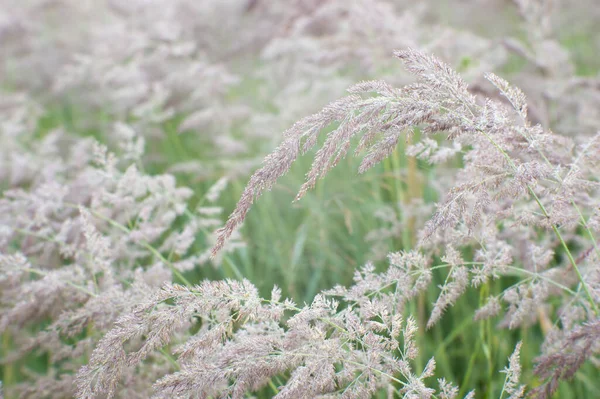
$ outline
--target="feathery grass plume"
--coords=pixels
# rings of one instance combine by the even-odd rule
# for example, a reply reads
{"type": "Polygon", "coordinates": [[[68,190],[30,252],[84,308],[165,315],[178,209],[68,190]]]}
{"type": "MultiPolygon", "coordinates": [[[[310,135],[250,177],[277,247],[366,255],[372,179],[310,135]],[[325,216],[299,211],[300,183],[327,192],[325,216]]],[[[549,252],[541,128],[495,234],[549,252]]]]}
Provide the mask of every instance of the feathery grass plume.
{"type": "MultiPolygon", "coordinates": [[[[78,397],[91,398],[100,393],[105,393],[110,397],[114,396],[117,384],[127,368],[133,368],[155,350],[164,347],[175,337],[177,332],[186,330],[195,319],[207,321],[211,327],[208,336],[212,339],[196,343],[197,347],[209,350],[231,329],[236,318],[258,317],[257,308],[260,304],[258,300],[256,290],[249,282],[224,281],[215,283],[207,282],[192,288],[175,285],[167,285],[144,301],[135,306],[132,312],[119,317],[112,329],[101,339],[93,353],[89,363],[78,372],[78,397]],[[131,345],[132,341],[137,349],[128,355],[124,345],[131,345]],[[167,305],[166,301],[174,301],[174,305],[167,305]]],[[[209,326],[203,325],[204,330],[209,326]]]]}
{"type": "Polygon", "coordinates": [[[580,367],[589,359],[600,354],[600,319],[595,319],[575,327],[573,330],[566,332],[564,336],[546,353],[539,357],[536,361],[535,372],[543,380],[543,384],[529,392],[532,397],[542,399],[547,399],[551,398],[558,388],[560,380],[567,380],[572,378],[580,367]]]}
{"type": "Polygon", "coordinates": [[[501,372],[506,374],[506,377],[499,399],[503,399],[504,394],[510,395],[507,399],[522,399],[525,393],[525,385],[519,385],[519,383],[521,376],[520,351],[523,343],[520,340],[517,344],[513,353],[509,359],[509,365],[501,372]]]}
{"type": "MultiPolygon", "coordinates": [[[[368,265],[355,275],[355,285],[318,294],[310,304],[299,307],[289,300],[281,300],[281,290],[274,288],[270,299],[260,298],[255,287],[249,281],[205,281],[198,285],[189,287],[168,284],[122,316],[100,341],[93,353],[89,364],[80,369],[77,376],[78,398],[89,398],[105,395],[112,397],[120,387],[119,382],[146,357],[170,347],[179,369],[156,380],[154,398],[207,396],[241,398],[270,384],[276,398],[337,397],[346,398],[370,398],[378,389],[386,389],[402,398],[434,398],[437,390],[429,386],[425,380],[435,375],[435,361],[431,358],[420,374],[413,370],[413,362],[420,352],[416,342],[417,324],[412,316],[404,320],[401,315],[408,300],[428,285],[428,277],[420,276],[419,270],[426,268],[423,257],[416,253],[402,253],[391,257],[391,267],[386,273],[378,274],[368,265]],[[283,386],[275,387],[271,381],[285,375],[289,376],[283,386]]],[[[438,383],[442,397],[455,397],[458,389],[444,380],[438,383]]]]}
{"type": "Polygon", "coordinates": [[[305,153],[316,145],[319,133],[334,122],[339,124],[327,137],[322,147],[317,151],[312,167],[307,175],[307,180],[298,193],[297,199],[301,198],[309,189],[347,154],[353,138],[360,135],[357,151],[368,149],[358,171],[362,173],[389,155],[394,149],[401,135],[413,127],[424,124],[430,126],[426,133],[463,124],[458,114],[467,112],[469,104],[475,104],[474,98],[466,89],[466,85],[454,71],[436,59],[414,50],[409,50],[395,54],[404,61],[409,71],[421,75],[425,84],[416,84],[399,90],[382,81],[363,82],[349,89],[351,95],[332,103],[319,112],[296,123],[284,133],[285,141],[265,159],[263,167],[252,176],[236,208],[219,234],[213,253],[217,253],[234,230],[244,219],[255,198],[274,185],[278,178],[285,174],[298,156],[305,153]],[[456,114],[444,114],[446,105],[456,105],[456,114]],[[369,93],[376,93],[377,97],[361,97],[369,93]],[[459,96],[458,102],[454,101],[450,94],[459,96]],[[421,96],[426,89],[427,97],[421,96]]]}
{"type": "MultiPolygon", "coordinates": [[[[410,129],[419,126],[425,134],[446,130],[450,138],[479,147],[470,153],[486,157],[485,163],[502,166],[483,175],[478,162],[467,166],[466,172],[475,174],[470,181],[455,187],[424,230],[424,238],[431,237],[437,229],[455,226],[466,210],[468,194],[475,195],[474,211],[470,226],[477,222],[479,211],[489,203],[489,189],[497,187],[508,176],[514,175],[516,179],[508,181],[503,196],[523,192],[526,185],[549,174],[550,170],[537,163],[514,164],[506,161],[507,157],[520,155],[508,150],[522,140],[526,133],[512,127],[510,118],[499,105],[489,101],[482,108],[468,90],[465,82],[448,66],[435,58],[415,50],[409,50],[396,52],[396,56],[403,60],[408,70],[417,75],[421,81],[398,90],[383,82],[365,82],[350,88],[350,96],[333,103],[322,111],[297,123],[285,133],[285,142],[265,159],[264,166],[252,176],[237,206],[220,234],[212,254],[217,253],[227,238],[242,221],[253,202],[266,189],[271,188],[277,179],[286,172],[297,157],[316,145],[319,131],[334,122],[340,123],[327,137],[321,149],[317,152],[311,169],[307,175],[307,180],[298,193],[298,199],[346,155],[353,137],[361,136],[356,150],[368,149],[358,171],[362,173],[389,155],[394,149],[402,133],[410,134],[410,129]],[[377,93],[375,97],[359,97],[366,93],[377,93]]],[[[529,127],[526,134],[541,142],[549,142],[553,137],[535,127],[529,127]]],[[[516,104],[523,108],[519,98],[515,97],[516,104]]]]}
{"type": "Polygon", "coordinates": [[[443,312],[461,296],[467,288],[469,284],[469,272],[462,259],[459,252],[452,247],[448,247],[444,256],[441,261],[448,264],[451,268],[443,285],[440,286],[440,293],[430,315],[427,325],[428,329],[435,324],[442,316],[443,312]]]}

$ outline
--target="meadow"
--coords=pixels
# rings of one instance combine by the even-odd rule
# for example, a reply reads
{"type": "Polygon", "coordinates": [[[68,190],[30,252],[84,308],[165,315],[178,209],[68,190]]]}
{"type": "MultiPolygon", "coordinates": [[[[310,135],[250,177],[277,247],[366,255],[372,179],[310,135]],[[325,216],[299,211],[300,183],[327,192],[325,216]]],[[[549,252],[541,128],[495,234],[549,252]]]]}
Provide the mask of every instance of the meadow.
{"type": "Polygon", "coordinates": [[[539,0],[440,1],[370,0],[130,0],[0,0],[0,398],[487,398],[596,398],[600,387],[600,10],[595,1],[539,0]]]}

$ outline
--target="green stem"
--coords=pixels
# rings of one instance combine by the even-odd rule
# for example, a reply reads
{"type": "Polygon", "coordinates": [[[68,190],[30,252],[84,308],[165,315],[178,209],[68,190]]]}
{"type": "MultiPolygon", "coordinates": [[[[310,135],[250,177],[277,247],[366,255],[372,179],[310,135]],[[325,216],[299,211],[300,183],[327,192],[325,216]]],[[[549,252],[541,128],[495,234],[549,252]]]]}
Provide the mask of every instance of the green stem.
{"type": "MultiPolygon", "coordinates": [[[[16,381],[15,376],[15,371],[13,363],[7,363],[2,365],[2,376],[3,388],[13,385],[16,381]]],[[[7,330],[2,333],[2,354],[5,355],[10,351],[12,342],[10,331],[7,330]]]]}

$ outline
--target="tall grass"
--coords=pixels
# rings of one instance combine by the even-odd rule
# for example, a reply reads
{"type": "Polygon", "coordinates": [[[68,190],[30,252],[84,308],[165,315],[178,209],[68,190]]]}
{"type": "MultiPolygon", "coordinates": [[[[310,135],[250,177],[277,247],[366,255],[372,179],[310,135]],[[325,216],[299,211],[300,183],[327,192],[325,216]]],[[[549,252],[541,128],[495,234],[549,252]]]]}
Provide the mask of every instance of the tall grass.
{"type": "Polygon", "coordinates": [[[568,399],[592,397],[600,388],[598,377],[600,218],[598,203],[599,105],[593,14],[544,0],[463,4],[427,2],[416,8],[401,0],[293,2],[160,0],[155,3],[25,2],[0,4],[0,300],[0,398],[291,397],[517,398],[525,395],[568,399]],[[420,82],[416,86],[391,55],[393,48],[420,82]],[[583,13],[590,19],[571,32],[564,24],[583,13]],[[350,96],[319,112],[353,83],[350,96]],[[69,26],[57,22],[64,13],[79,22],[69,26]],[[416,50],[402,50],[409,46],[426,49],[448,63],[416,50]],[[345,154],[357,146],[366,161],[345,154]],[[482,74],[492,71],[521,87],[525,93],[496,76],[482,74]],[[299,154],[306,143],[320,149],[299,154]],[[2,13],[13,6],[20,12],[2,13]]]}

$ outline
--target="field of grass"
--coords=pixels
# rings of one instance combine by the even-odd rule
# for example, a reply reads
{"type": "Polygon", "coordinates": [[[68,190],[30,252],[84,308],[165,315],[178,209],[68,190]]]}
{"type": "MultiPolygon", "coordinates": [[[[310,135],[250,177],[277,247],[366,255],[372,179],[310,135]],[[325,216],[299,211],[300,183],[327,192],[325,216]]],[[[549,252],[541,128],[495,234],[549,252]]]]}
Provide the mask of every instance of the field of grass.
{"type": "MultiPolygon", "coordinates": [[[[40,87],[27,77],[48,57],[35,34],[27,43],[0,42],[5,55],[0,82],[0,224],[0,398],[123,397],[165,397],[315,398],[321,369],[328,367],[327,360],[315,364],[302,350],[326,351],[309,342],[298,348],[287,348],[313,334],[317,343],[341,342],[349,358],[333,362],[334,386],[326,385],[318,392],[329,397],[465,398],[472,389],[476,398],[524,398],[510,387],[512,373],[521,365],[514,384],[525,384],[526,393],[550,380],[534,370],[543,355],[558,353],[559,363],[573,361],[574,377],[559,381],[552,399],[594,398],[600,387],[598,331],[581,333],[591,341],[579,363],[579,342],[568,347],[570,336],[598,323],[600,205],[598,181],[600,141],[589,126],[599,122],[589,110],[600,101],[598,42],[593,24],[540,39],[532,25],[544,19],[536,14],[529,20],[503,1],[496,2],[511,34],[523,44],[497,44],[486,31],[485,45],[465,44],[464,54],[443,55],[460,41],[452,29],[444,33],[457,43],[443,44],[426,36],[444,19],[437,16],[448,4],[421,14],[400,1],[376,1],[395,10],[394,19],[378,25],[382,14],[365,15],[344,4],[287,7],[259,2],[220,26],[207,11],[190,14],[207,21],[198,27],[184,18],[187,2],[180,0],[182,37],[172,41],[173,48],[195,40],[210,72],[182,85],[176,80],[188,72],[185,55],[159,62],[164,39],[145,25],[144,17],[115,13],[117,19],[131,22],[151,44],[143,51],[108,58],[106,64],[122,62],[123,70],[106,72],[99,57],[85,72],[91,76],[61,92],[56,75],[40,87]],[[453,132],[425,132],[434,118],[411,124],[388,157],[360,175],[361,156],[350,156],[358,140],[353,138],[348,155],[297,202],[295,198],[316,158],[314,149],[299,157],[273,187],[256,199],[233,242],[241,245],[222,251],[213,262],[205,256],[215,242],[215,231],[235,209],[252,174],[261,167],[261,160],[286,138],[279,132],[340,96],[345,83],[382,78],[397,88],[411,82],[400,62],[375,57],[398,34],[392,29],[413,14],[423,34],[414,39],[468,79],[478,103],[466,107],[476,121],[488,119],[467,134],[491,132],[490,144],[463,138],[465,124],[453,132]],[[432,280],[399,308],[404,321],[414,318],[419,331],[413,338],[419,354],[410,358],[410,374],[358,364],[381,354],[367,345],[368,339],[410,341],[371,325],[387,323],[385,313],[366,316],[376,297],[396,312],[393,289],[383,283],[358,301],[341,296],[339,306],[330,316],[313,316],[322,293],[335,287],[359,287],[364,276],[356,271],[371,263],[382,277],[391,266],[386,254],[422,253],[427,259],[432,280]],[[471,280],[450,303],[438,323],[426,326],[442,290],[455,280],[446,258],[453,248],[453,244],[474,277],[478,256],[500,244],[510,246],[512,264],[478,285],[471,280]],[[474,108],[485,95],[504,108],[504,97],[481,90],[480,67],[523,85],[535,118],[540,114],[540,132],[526,122],[510,122],[474,108]],[[227,294],[215,306],[209,297],[190,313],[176,293],[162,297],[165,283],[176,282],[200,299],[203,281],[248,280],[256,289],[258,308],[282,305],[280,319],[238,307],[255,294],[227,294]],[[483,186],[488,203],[465,203],[456,224],[440,227],[429,247],[420,239],[426,223],[466,181],[483,186]],[[475,322],[474,314],[492,298],[519,287],[529,287],[520,300],[533,302],[523,323],[499,327],[506,313],[475,322]],[[139,62],[152,89],[132,106],[121,106],[116,91],[130,87],[113,85],[109,72],[122,73],[139,62]],[[463,146],[456,156],[438,164],[406,154],[426,138],[448,149],[455,139],[463,146]],[[251,352],[272,335],[270,357],[297,351],[287,362],[244,374],[226,373],[268,360],[251,352]],[[442,378],[458,386],[453,395],[405,389],[418,385],[431,357],[436,361],[434,376],[422,380],[435,389],[442,378]],[[551,254],[541,270],[529,268],[528,256],[536,258],[521,240],[551,254]],[[202,109],[212,110],[208,121],[181,131],[189,116],[202,109]],[[221,329],[219,337],[183,356],[180,349],[221,329]],[[188,187],[190,192],[177,199],[176,189],[151,180],[163,175],[173,176],[176,187],[188,187]],[[504,167],[505,178],[489,185],[469,167],[491,174],[504,167]],[[237,22],[254,41],[247,43],[224,28],[237,22]],[[116,162],[99,163],[95,141],[106,147],[116,162]],[[561,65],[545,64],[548,49],[569,57],[561,65]],[[582,159],[579,186],[562,181],[582,159]],[[229,182],[215,201],[207,195],[223,177],[229,182]],[[485,156],[496,149],[510,161],[487,164],[485,156]],[[227,360],[218,357],[247,340],[249,344],[227,360]],[[136,133],[125,139],[115,132],[120,122],[136,133]],[[543,159],[552,167],[550,172],[526,169],[543,159]],[[144,155],[130,157],[131,148],[141,136],[144,155]],[[535,284],[548,282],[547,294],[537,302],[535,284]],[[271,299],[274,286],[294,304],[271,299]],[[209,35],[225,38],[222,47],[202,40],[209,35]],[[513,180],[530,190],[502,191],[513,180]],[[183,251],[177,249],[189,227],[192,238],[183,251]],[[211,387],[208,369],[225,375],[211,387]],[[479,205],[483,214],[471,228],[470,217],[479,205]],[[350,335],[350,315],[356,313],[359,326],[350,335]],[[508,361],[520,341],[520,362],[508,361]],[[354,367],[349,381],[341,377],[346,366],[354,367]],[[189,380],[168,380],[182,375],[191,369],[189,380]],[[318,30],[321,22],[340,31],[318,30]],[[528,135],[545,134],[535,145],[528,135]],[[357,14],[366,21],[363,28],[356,27],[357,14]],[[191,384],[206,378],[207,389],[191,384]],[[128,181],[131,164],[139,175],[128,181]],[[244,146],[241,151],[230,150],[231,142],[244,146]],[[350,389],[361,384],[368,388],[358,393],[350,389]],[[338,60],[327,59],[335,48],[338,60]],[[516,132],[529,140],[524,146],[516,132]]],[[[432,96],[437,120],[466,110],[432,96]]],[[[343,117],[325,125],[316,145],[318,149],[347,122],[343,117]]],[[[92,58],[110,51],[109,40],[89,50],[92,58]]],[[[401,348],[385,349],[385,359],[406,359],[401,348]]],[[[23,15],[41,13],[40,26],[51,10],[23,7],[23,15]]],[[[373,121],[395,106],[394,99],[370,116],[373,121]]],[[[436,79],[446,80],[445,69],[432,69],[436,79]]],[[[56,40],[57,55],[72,44],[56,40]]],[[[87,54],[85,40],[72,53],[87,54]]],[[[347,115],[359,119],[362,103],[347,115]]],[[[472,33],[484,29],[473,22],[472,33]]]]}

